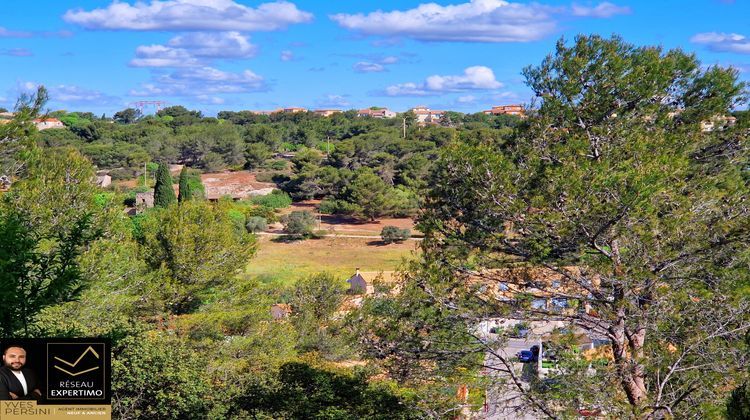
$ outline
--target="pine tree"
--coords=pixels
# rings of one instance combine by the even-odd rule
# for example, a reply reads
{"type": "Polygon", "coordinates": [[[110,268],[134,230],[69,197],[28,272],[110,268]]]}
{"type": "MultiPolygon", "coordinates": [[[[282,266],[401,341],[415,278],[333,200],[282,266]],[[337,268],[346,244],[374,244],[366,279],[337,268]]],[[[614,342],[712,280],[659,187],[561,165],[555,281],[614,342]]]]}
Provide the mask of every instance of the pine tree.
{"type": "Polygon", "coordinates": [[[183,166],[179,176],[179,190],[178,201],[181,203],[193,199],[193,191],[189,181],[189,176],[188,171],[186,166],[183,166]]]}
{"type": "Polygon", "coordinates": [[[154,207],[167,207],[171,204],[177,201],[172,185],[172,178],[169,171],[168,165],[164,162],[160,162],[157,170],[154,194],[154,207]]]}

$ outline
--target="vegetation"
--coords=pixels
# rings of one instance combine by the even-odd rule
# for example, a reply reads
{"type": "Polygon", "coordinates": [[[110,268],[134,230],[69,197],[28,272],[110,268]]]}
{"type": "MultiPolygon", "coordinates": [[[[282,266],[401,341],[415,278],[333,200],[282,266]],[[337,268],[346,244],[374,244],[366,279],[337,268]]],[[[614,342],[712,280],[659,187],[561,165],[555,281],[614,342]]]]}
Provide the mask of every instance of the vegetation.
{"type": "Polygon", "coordinates": [[[162,161],[158,167],[156,175],[156,183],[154,189],[154,206],[164,208],[168,207],[172,204],[177,202],[177,198],[174,192],[173,183],[168,165],[162,161]]]}
{"type": "Polygon", "coordinates": [[[402,229],[395,226],[385,226],[381,232],[381,237],[384,243],[389,244],[396,242],[403,242],[411,237],[411,233],[410,229],[402,229]]]}
{"type": "Polygon", "coordinates": [[[294,211],[289,214],[282,217],[281,222],[283,223],[285,232],[295,238],[302,238],[310,236],[312,233],[316,223],[316,219],[312,213],[308,211],[294,211]]]}
{"type": "MultiPolygon", "coordinates": [[[[700,122],[728,114],[746,95],[734,69],[702,66],[694,57],[678,50],[633,46],[616,37],[580,36],[571,43],[562,42],[541,64],[523,70],[527,83],[539,100],[527,118],[451,113],[434,126],[418,127],[411,112],[400,115],[407,121],[406,139],[401,135],[401,120],[360,119],[351,111],[324,118],[308,113],[262,115],[224,111],[215,119],[181,106],[168,107],[149,117],[126,108],[112,122],[85,112],[54,112],[67,127],[38,133],[30,121],[39,116],[48,95],[43,88],[19,100],[14,119],[0,126],[0,165],[11,186],[0,198],[0,338],[24,336],[111,337],[113,344],[113,410],[119,418],[453,418],[462,409],[479,410],[489,387],[506,387],[537,414],[555,418],[577,417],[582,407],[600,407],[612,418],[706,418],[747,416],[750,313],[750,202],[747,112],[736,112],[738,124],[702,133],[700,122]],[[418,228],[426,237],[414,254],[407,230],[385,225],[379,240],[327,237],[305,243],[257,236],[292,200],[321,199],[320,211],[364,219],[419,214],[418,228]],[[559,321],[566,327],[551,334],[545,348],[556,356],[549,379],[524,386],[498,348],[506,337],[480,335],[480,322],[510,314],[522,316],[516,334],[533,321],[559,321]],[[251,168],[277,183],[281,191],[242,202],[200,200],[199,171],[251,168]],[[142,175],[142,165],[156,160],[155,207],[130,218],[122,209],[137,190],[101,189],[94,184],[94,163],[129,178],[142,175]],[[380,276],[373,281],[377,294],[355,297],[345,294],[345,280],[357,266],[374,271],[404,268],[393,285],[380,276]],[[605,354],[588,361],[581,354],[575,335],[581,331],[607,342],[605,354]],[[183,163],[177,204],[167,163],[183,163]],[[525,289],[507,300],[508,286],[525,289]],[[481,375],[481,369],[498,369],[503,375],[481,375]],[[548,307],[532,304],[541,299],[552,300],[548,307]],[[493,352],[501,367],[487,364],[493,352]]],[[[286,232],[299,238],[312,236],[316,221],[311,212],[295,211],[281,217],[286,232]]],[[[143,177],[141,191],[152,182],[143,177]]]]}
{"type": "Polygon", "coordinates": [[[570,352],[554,392],[525,393],[526,402],[537,411],[553,418],[589,405],[603,407],[612,417],[709,417],[723,408],[727,388],[744,378],[747,350],[742,339],[750,327],[748,291],[748,214],[747,149],[739,145],[748,133],[730,128],[714,134],[701,133],[700,121],[726,113],[741,100],[745,85],[737,81],[737,71],[718,67],[702,68],[695,57],[676,50],[633,46],[616,37],[580,36],[570,45],[560,40],[555,51],[538,66],[525,69],[526,82],[541,100],[538,114],[527,121],[512,141],[455,142],[446,147],[437,163],[419,229],[425,233],[422,265],[413,268],[401,297],[379,304],[409,307],[411,322],[403,323],[404,310],[398,309],[386,320],[374,325],[378,350],[393,346],[399,355],[424,373],[424,364],[413,361],[454,354],[451,362],[435,365],[431,377],[460,365],[468,368],[478,361],[466,357],[483,346],[470,329],[488,313],[518,311],[528,320],[563,320],[572,328],[608,338],[613,352],[612,362],[593,372],[570,352]],[[494,300],[488,289],[501,281],[525,287],[528,276],[508,276],[507,270],[545,270],[560,277],[559,285],[538,280],[533,284],[540,294],[568,303],[581,302],[580,309],[562,316],[553,304],[547,309],[494,300]],[[426,350],[420,344],[430,337],[435,345],[426,350]],[[378,329],[382,324],[392,326],[393,332],[378,329]]]}

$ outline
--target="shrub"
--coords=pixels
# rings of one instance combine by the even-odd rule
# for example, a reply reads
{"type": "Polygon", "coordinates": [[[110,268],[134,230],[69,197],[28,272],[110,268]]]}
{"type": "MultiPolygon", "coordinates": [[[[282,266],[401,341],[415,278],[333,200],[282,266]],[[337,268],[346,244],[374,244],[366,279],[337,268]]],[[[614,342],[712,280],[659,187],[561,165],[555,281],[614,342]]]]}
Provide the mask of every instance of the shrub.
{"type": "Polygon", "coordinates": [[[247,232],[254,233],[261,232],[266,230],[268,226],[267,220],[265,218],[257,216],[253,216],[248,218],[246,225],[247,232]]]}
{"type": "Polygon", "coordinates": [[[409,229],[402,229],[395,226],[385,226],[381,232],[381,237],[384,243],[388,244],[396,242],[402,242],[406,240],[411,237],[411,233],[409,229]]]}
{"type": "Polygon", "coordinates": [[[265,219],[269,223],[275,223],[279,221],[279,217],[275,213],[274,209],[264,206],[256,205],[246,211],[246,215],[248,218],[253,217],[260,217],[265,219]]]}
{"type": "Polygon", "coordinates": [[[288,169],[288,164],[286,161],[282,160],[276,160],[271,163],[270,168],[274,170],[283,171],[288,169]]]}
{"type": "Polygon", "coordinates": [[[273,190],[271,194],[266,195],[262,196],[256,196],[249,200],[253,203],[274,209],[286,208],[292,204],[292,200],[290,196],[286,193],[280,190],[273,190]]]}
{"type": "Polygon", "coordinates": [[[323,214],[336,214],[338,210],[338,204],[336,199],[326,198],[321,201],[318,208],[318,211],[323,214]]]}
{"type": "Polygon", "coordinates": [[[301,238],[306,237],[311,235],[316,221],[314,215],[308,211],[294,211],[288,215],[283,216],[281,220],[284,225],[284,231],[294,237],[301,238]]]}

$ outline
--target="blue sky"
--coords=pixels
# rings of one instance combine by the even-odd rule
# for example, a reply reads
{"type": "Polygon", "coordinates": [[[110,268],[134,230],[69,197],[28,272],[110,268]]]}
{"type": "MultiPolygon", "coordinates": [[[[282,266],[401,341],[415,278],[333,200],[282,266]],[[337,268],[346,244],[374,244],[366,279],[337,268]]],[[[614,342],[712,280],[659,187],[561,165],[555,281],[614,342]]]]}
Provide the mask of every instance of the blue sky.
{"type": "Polygon", "coordinates": [[[111,114],[141,100],[160,100],[213,114],[221,110],[267,110],[291,106],[343,109],[385,106],[399,112],[420,105],[473,113],[499,104],[528,103],[531,98],[520,74],[522,67],[539,63],[562,35],[569,39],[580,33],[617,34],[638,45],[659,45],[694,52],[704,64],[732,65],[740,70],[742,79],[750,80],[750,2],[726,0],[578,1],[540,0],[535,2],[494,0],[404,1],[352,1],[141,0],[6,2],[0,15],[0,106],[11,108],[18,94],[43,83],[51,92],[50,108],[111,114]]]}

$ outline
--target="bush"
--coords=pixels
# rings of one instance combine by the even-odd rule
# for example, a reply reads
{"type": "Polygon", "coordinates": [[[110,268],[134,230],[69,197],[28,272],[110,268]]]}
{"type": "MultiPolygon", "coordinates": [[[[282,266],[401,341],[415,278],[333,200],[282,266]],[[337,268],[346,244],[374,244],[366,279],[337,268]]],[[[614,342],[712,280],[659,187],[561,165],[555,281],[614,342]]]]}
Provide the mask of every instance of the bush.
{"type": "Polygon", "coordinates": [[[248,218],[253,217],[260,217],[265,219],[269,223],[275,223],[279,221],[279,217],[275,213],[274,209],[263,206],[257,205],[247,210],[246,215],[248,218]]]}
{"type": "Polygon", "coordinates": [[[256,196],[250,199],[252,203],[274,209],[277,209],[289,207],[292,203],[291,197],[286,193],[280,190],[273,190],[271,194],[266,195],[262,196],[256,196]]]}
{"type": "Polygon", "coordinates": [[[276,160],[271,163],[270,168],[274,170],[280,171],[284,171],[288,169],[288,163],[284,160],[276,160]]]}
{"type": "Polygon", "coordinates": [[[268,226],[267,220],[265,218],[257,216],[253,216],[248,218],[246,225],[247,232],[254,233],[261,232],[266,230],[268,226]]]}
{"type": "Polygon", "coordinates": [[[395,226],[385,226],[381,232],[381,238],[386,244],[390,244],[396,242],[402,242],[406,240],[411,237],[411,233],[409,229],[401,229],[395,226]]]}
{"type": "Polygon", "coordinates": [[[318,211],[323,214],[336,214],[338,210],[338,204],[336,200],[330,198],[326,198],[321,201],[318,208],[318,211]]]}
{"type": "Polygon", "coordinates": [[[306,237],[311,235],[316,221],[314,215],[308,211],[294,211],[288,215],[283,216],[281,220],[284,226],[284,231],[294,237],[301,238],[306,237]]]}

